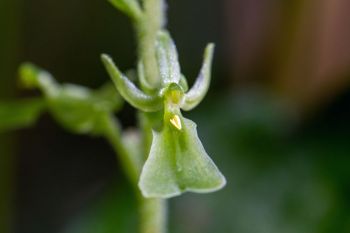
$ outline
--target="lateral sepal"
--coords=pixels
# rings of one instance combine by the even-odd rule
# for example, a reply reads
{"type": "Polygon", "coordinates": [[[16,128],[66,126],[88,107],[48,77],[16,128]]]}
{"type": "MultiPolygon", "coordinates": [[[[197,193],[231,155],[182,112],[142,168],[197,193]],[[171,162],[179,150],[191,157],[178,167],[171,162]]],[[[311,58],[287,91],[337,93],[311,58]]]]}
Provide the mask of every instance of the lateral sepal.
{"type": "Polygon", "coordinates": [[[135,84],[131,82],[128,78],[123,75],[115,65],[113,61],[109,56],[104,54],[101,57],[104,64],[116,87],[118,91],[125,100],[130,104],[136,108],[146,112],[153,112],[158,111],[162,109],[162,99],[157,95],[149,95],[145,93],[135,86],[135,84]]]}
{"type": "Polygon", "coordinates": [[[184,104],[180,107],[184,110],[187,111],[191,110],[197,106],[203,99],[208,91],[211,79],[211,69],[214,50],[214,44],[208,44],[205,50],[204,56],[204,60],[199,74],[194,84],[190,90],[185,94],[185,99],[184,104]]]}

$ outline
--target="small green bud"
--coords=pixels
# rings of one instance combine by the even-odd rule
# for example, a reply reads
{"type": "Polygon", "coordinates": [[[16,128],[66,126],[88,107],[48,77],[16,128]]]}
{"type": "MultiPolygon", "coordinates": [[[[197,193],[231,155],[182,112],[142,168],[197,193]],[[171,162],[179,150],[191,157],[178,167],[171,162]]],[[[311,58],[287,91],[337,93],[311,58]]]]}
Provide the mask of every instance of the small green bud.
{"type": "Polygon", "coordinates": [[[57,95],[58,88],[57,85],[58,85],[51,75],[51,74],[46,71],[39,68],[32,64],[28,63],[24,63],[24,64],[20,66],[19,71],[20,79],[25,88],[38,88],[46,94],[46,95],[51,97],[57,95]]]}
{"type": "Polygon", "coordinates": [[[29,63],[24,63],[26,64],[21,65],[19,69],[19,75],[21,79],[21,83],[22,83],[24,87],[29,88],[34,88],[38,86],[38,81],[37,79],[39,71],[38,70],[35,66],[29,63]]]}
{"type": "Polygon", "coordinates": [[[59,85],[48,72],[29,64],[25,64],[21,66],[20,71],[21,79],[27,86],[39,88],[43,92],[47,107],[52,114],[64,127],[72,132],[82,134],[104,134],[105,126],[103,122],[105,116],[114,112],[121,108],[122,102],[120,97],[111,83],[104,86],[96,91],[80,86],[71,84],[59,85]]]}

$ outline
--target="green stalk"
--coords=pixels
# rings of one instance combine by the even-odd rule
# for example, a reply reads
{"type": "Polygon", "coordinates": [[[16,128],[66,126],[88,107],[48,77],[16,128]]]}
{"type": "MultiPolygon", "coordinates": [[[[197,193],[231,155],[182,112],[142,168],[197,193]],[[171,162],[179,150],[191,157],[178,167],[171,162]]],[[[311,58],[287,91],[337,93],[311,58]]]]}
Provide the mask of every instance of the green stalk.
{"type": "MultiPolygon", "coordinates": [[[[137,36],[138,54],[138,60],[143,68],[143,80],[148,88],[156,90],[161,83],[156,56],[155,46],[158,33],[162,30],[165,24],[164,0],[141,0],[142,8],[137,4],[141,3],[137,0],[128,1],[122,0],[109,0],[112,4],[132,18],[137,36]]],[[[139,203],[140,225],[140,233],[166,233],[167,212],[166,199],[148,199],[143,197],[138,187],[138,181],[141,171],[140,166],[133,161],[131,152],[123,144],[119,127],[114,120],[107,119],[105,136],[111,144],[118,155],[125,173],[135,188],[139,203]]],[[[147,159],[152,140],[152,127],[154,123],[151,119],[154,114],[148,113],[140,112],[139,121],[143,147],[140,148],[143,162],[147,159]]],[[[151,90],[142,90],[147,93],[151,90]]]]}
{"type": "Polygon", "coordinates": [[[157,63],[155,55],[155,44],[156,38],[158,31],[162,29],[165,23],[164,0],[143,0],[143,6],[144,12],[143,16],[136,24],[136,29],[138,38],[139,60],[143,62],[145,70],[145,77],[149,84],[153,87],[157,87],[160,82],[160,80],[157,63]]]}
{"type": "Polygon", "coordinates": [[[164,199],[147,199],[140,196],[139,204],[140,208],[139,212],[140,216],[140,232],[143,233],[162,233],[166,232],[167,218],[167,201],[164,199]]]}
{"type": "MultiPolygon", "coordinates": [[[[165,22],[165,4],[164,0],[142,0],[143,8],[143,17],[137,23],[135,28],[136,28],[138,38],[139,60],[143,63],[145,72],[145,78],[149,85],[154,88],[158,87],[160,83],[160,79],[157,61],[156,60],[155,44],[158,32],[163,29],[165,22]]],[[[140,194],[139,202],[140,226],[140,233],[166,233],[167,217],[167,201],[164,199],[149,199],[145,198],[140,194]]],[[[141,119],[140,126],[143,132],[144,158],[147,158],[150,148],[150,137],[152,137],[152,130],[151,125],[146,116],[145,113],[141,113],[139,120],[141,119]]]]}
{"type": "Polygon", "coordinates": [[[139,172],[138,166],[132,159],[132,157],[127,149],[124,145],[122,139],[122,137],[120,127],[118,123],[114,118],[113,116],[108,115],[104,118],[105,130],[105,137],[109,142],[113,148],[117,155],[125,174],[126,174],[127,178],[132,183],[133,187],[137,190],[137,184],[140,171],[139,172]]]}

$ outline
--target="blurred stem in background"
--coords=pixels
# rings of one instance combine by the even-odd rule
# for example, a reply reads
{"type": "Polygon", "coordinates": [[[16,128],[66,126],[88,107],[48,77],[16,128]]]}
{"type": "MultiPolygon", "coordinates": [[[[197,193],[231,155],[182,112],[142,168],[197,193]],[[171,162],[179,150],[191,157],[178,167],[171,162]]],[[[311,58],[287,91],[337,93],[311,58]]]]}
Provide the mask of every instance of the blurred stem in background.
{"type": "MultiPolygon", "coordinates": [[[[140,233],[165,233],[166,231],[167,216],[166,205],[166,200],[160,199],[148,198],[144,198],[141,194],[137,186],[138,178],[141,168],[135,166],[135,162],[132,161],[132,157],[129,153],[129,151],[123,143],[121,138],[122,138],[119,126],[117,124],[112,118],[106,118],[106,134],[105,136],[113,147],[123,168],[125,173],[129,180],[132,184],[137,195],[137,199],[139,203],[139,215],[140,233]]],[[[136,147],[136,143],[131,147],[136,147]]]]}
{"type": "MultiPolygon", "coordinates": [[[[19,26],[19,2],[16,0],[0,0],[0,27],[1,31],[0,42],[0,78],[2,83],[13,84],[11,80],[15,80],[16,70],[17,69],[15,60],[17,59],[17,55],[19,26]]],[[[11,205],[13,171],[13,151],[14,137],[10,135],[0,135],[0,232],[10,232],[11,214],[11,205]]],[[[0,98],[5,99],[11,97],[13,94],[14,90],[13,86],[4,85],[0,85],[0,98]]]]}

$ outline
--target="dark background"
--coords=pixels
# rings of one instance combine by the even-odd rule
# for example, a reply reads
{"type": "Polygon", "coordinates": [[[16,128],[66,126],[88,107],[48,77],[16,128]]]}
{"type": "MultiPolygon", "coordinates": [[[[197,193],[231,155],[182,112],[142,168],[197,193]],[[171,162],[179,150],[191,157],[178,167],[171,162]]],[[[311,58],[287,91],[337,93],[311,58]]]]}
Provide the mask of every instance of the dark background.
{"type": "MultiPolygon", "coordinates": [[[[206,99],[197,109],[185,115],[197,122],[200,137],[205,147],[227,178],[228,184],[222,191],[208,195],[188,194],[170,200],[169,231],[183,233],[209,232],[248,233],[350,233],[350,44],[350,3],[346,0],[298,0],[294,1],[258,0],[173,0],[168,2],[168,26],[178,46],[182,68],[191,85],[201,65],[202,52],[207,42],[215,42],[217,46],[214,65],[212,86],[206,99]]],[[[49,115],[45,113],[34,127],[0,135],[0,232],[31,233],[95,233],[136,232],[137,211],[134,198],[110,146],[103,139],[72,135],[61,129],[49,115]]],[[[109,79],[98,57],[104,52],[111,54],[122,70],[132,68],[136,62],[135,42],[129,20],[104,0],[73,0],[69,1],[37,0],[0,0],[0,99],[4,101],[38,95],[37,93],[20,90],[17,83],[17,67],[24,61],[30,61],[48,70],[61,82],[70,82],[97,88],[109,79]]],[[[118,116],[125,128],[135,126],[135,111],[127,104],[118,116]]]]}

